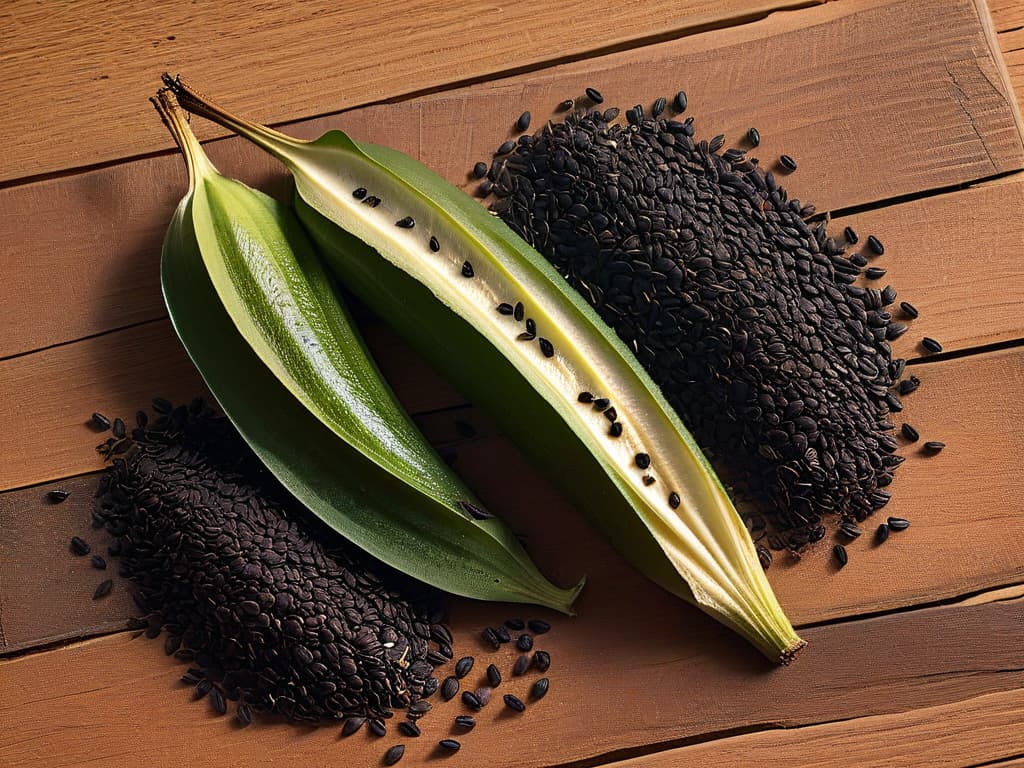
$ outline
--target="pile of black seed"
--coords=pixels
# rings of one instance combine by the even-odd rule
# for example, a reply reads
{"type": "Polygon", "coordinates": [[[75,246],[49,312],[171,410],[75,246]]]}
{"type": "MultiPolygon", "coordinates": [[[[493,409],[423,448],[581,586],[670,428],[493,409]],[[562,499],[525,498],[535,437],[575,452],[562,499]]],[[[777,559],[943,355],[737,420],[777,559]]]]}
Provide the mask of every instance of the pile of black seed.
{"type": "Polygon", "coordinates": [[[227,420],[200,402],[175,408],[160,398],[153,403],[160,416],[152,421],[141,411],[130,435],[122,423],[102,449],[115,457],[101,479],[94,507],[94,525],[105,527],[115,538],[110,552],[120,558],[122,574],[134,581],[137,602],[149,615],[150,635],[167,632],[165,651],[196,665],[182,679],[195,685],[197,697],[209,695],[214,710],[223,715],[229,700],[239,701],[238,718],[245,725],[255,710],[277,713],[294,720],[316,721],[346,716],[391,717],[391,708],[415,706],[439,686],[432,669],[452,659],[451,634],[442,623],[443,603],[439,594],[408,580],[358,552],[304,512],[273,479],[227,420]]]}
{"type": "MultiPolygon", "coordinates": [[[[765,172],[743,147],[724,149],[724,136],[695,141],[692,117],[682,121],[661,117],[669,102],[662,97],[648,116],[641,105],[627,111],[625,123],[618,121],[619,110],[579,110],[500,147],[490,167],[478,162],[471,175],[483,179],[477,194],[497,196],[491,209],[545,256],[629,345],[740,499],[758,500],[743,511],[754,536],[774,549],[796,550],[825,536],[823,518],[831,514],[843,521],[862,521],[889,501],[894,469],[901,463],[888,414],[902,410],[899,395],[913,390],[910,381],[900,383],[905,362],[892,359],[889,343],[908,329],[894,318],[895,289],[853,286],[865,266],[885,250],[875,236],[867,238],[864,253],[845,251],[861,239],[848,227],[840,242],[826,234],[826,221],[814,222],[815,208],[789,199],[772,172],[765,172]]],[[[792,157],[781,156],[776,171],[789,174],[797,167],[792,157]]],[[[760,138],[753,128],[744,138],[745,147],[756,146],[760,138]]],[[[898,311],[908,320],[918,313],[905,301],[898,311]]],[[[682,92],[671,103],[677,114],[687,107],[682,92]]],[[[863,274],[876,281],[886,270],[875,266],[863,274]]],[[[600,93],[588,88],[588,103],[601,103],[600,93]]],[[[515,126],[525,131],[530,119],[525,112],[515,126]]]]}

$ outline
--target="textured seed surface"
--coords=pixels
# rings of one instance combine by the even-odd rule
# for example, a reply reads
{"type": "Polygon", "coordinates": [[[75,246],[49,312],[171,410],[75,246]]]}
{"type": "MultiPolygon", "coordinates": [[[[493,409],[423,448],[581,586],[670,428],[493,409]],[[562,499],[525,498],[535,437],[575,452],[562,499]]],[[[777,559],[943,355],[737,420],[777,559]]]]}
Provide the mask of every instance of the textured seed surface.
{"type": "Polygon", "coordinates": [[[848,560],[848,554],[846,548],[841,544],[836,544],[833,548],[833,555],[839,567],[841,568],[847,564],[848,560]]]}
{"type": "Polygon", "coordinates": [[[455,669],[455,677],[460,679],[465,677],[470,672],[474,665],[475,659],[471,656],[467,656],[459,659],[456,664],[455,669]]]}
{"type": "Polygon", "coordinates": [[[941,452],[945,447],[945,443],[938,441],[928,441],[923,444],[923,449],[928,453],[935,454],[941,452]]]}
{"type": "Polygon", "coordinates": [[[70,549],[72,553],[78,556],[83,556],[87,554],[91,551],[90,545],[77,535],[70,540],[70,549]]]}
{"type": "Polygon", "coordinates": [[[471,715],[458,715],[455,719],[455,725],[462,729],[469,730],[475,727],[476,723],[475,718],[471,715]]]}
{"type": "Polygon", "coordinates": [[[531,658],[525,654],[522,655],[518,656],[513,666],[512,672],[513,676],[520,676],[526,673],[530,665],[531,658]]]}
{"type": "Polygon", "coordinates": [[[512,694],[505,694],[503,698],[506,707],[516,712],[524,712],[527,706],[519,698],[512,694]]]}
{"type": "Polygon", "coordinates": [[[447,701],[453,698],[458,693],[460,686],[459,680],[453,676],[448,676],[441,685],[441,695],[444,700],[447,701]]]}
{"type": "Polygon", "coordinates": [[[887,524],[884,523],[879,525],[876,530],[875,539],[876,543],[880,544],[885,542],[889,536],[889,528],[887,524]]]}
{"type": "Polygon", "coordinates": [[[447,751],[454,752],[458,751],[461,747],[460,742],[454,739],[444,739],[439,742],[439,746],[443,749],[447,751]]]}
{"type": "Polygon", "coordinates": [[[61,503],[67,499],[70,495],[70,492],[64,489],[54,489],[47,492],[47,499],[52,503],[61,503]]]}
{"type": "Polygon", "coordinates": [[[548,692],[550,683],[548,678],[544,677],[539,679],[532,685],[530,694],[532,699],[542,699],[548,692]]]}
{"type": "Polygon", "coordinates": [[[533,665],[539,672],[545,672],[550,668],[551,662],[551,657],[549,652],[541,650],[537,650],[533,656],[533,665]]]}
{"type": "Polygon", "coordinates": [[[550,623],[544,620],[538,619],[531,619],[528,623],[529,630],[536,635],[544,634],[550,631],[551,627],[550,623]]]}
{"type": "Polygon", "coordinates": [[[592,87],[585,88],[585,93],[588,99],[589,99],[595,104],[599,104],[603,103],[604,99],[601,93],[596,89],[592,87]]]}
{"type": "Polygon", "coordinates": [[[94,600],[102,598],[109,594],[112,591],[113,583],[112,579],[106,579],[99,584],[96,588],[93,595],[94,600]]]}
{"type": "Polygon", "coordinates": [[[486,671],[487,678],[489,683],[492,688],[500,685],[502,681],[502,677],[499,669],[494,664],[490,664],[486,671]]]}
{"type": "Polygon", "coordinates": [[[522,634],[517,638],[516,645],[518,650],[525,652],[532,650],[533,646],[533,639],[531,635],[527,634],[522,634]]]}
{"type": "Polygon", "coordinates": [[[898,517],[889,517],[887,520],[888,527],[893,531],[899,531],[906,530],[910,525],[910,521],[904,518],[898,517]]]}
{"type": "Polygon", "coordinates": [[[401,744],[396,744],[387,750],[384,756],[383,761],[384,765],[389,766],[394,765],[400,761],[404,755],[405,749],[405,745],[401,744]]]}

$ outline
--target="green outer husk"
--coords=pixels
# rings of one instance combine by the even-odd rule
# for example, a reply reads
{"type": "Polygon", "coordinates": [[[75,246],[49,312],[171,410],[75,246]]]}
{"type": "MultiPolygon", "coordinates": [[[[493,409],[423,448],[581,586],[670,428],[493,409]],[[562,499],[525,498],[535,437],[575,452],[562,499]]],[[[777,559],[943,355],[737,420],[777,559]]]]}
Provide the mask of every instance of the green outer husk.
{"type": "MultiPolygon", "coordinates": [[[[510,530],[499,519],[475,521],[436,502],[400,480],[342,440],[305,408],[265,365],[246,342],[225,309],[207,271],[194,227],[193,193],[197,145],[185,152],[190,174],[190,190],[176,210],[166,235],[161,262],[161,281],[165,299],[175,330],[223,410],[265,465],[294,496],[333,529],[390,566],[448,592],[476,599],[540,604],[569,614],[584,581],[567,590],[552,585],[541,575],[510,530]]],[[[275,216],[290,217],[294,226],[299,226],[290,209],[275,203],[275,216]]],[[[176,119],[164,104],[162,114],[166,120],[176,119]]]]}
{"type": "Polygon", "coordinates": [[[743,634],[772,660],[785,662],[803,645],[781,610],[758,563],[749,535],[700,451],[650,379],[613,333],[542,257],[465,194],[408,157],[382,147],[359,145],[335,130],[312,142],[303,142],[234,116],[207,101],[183,83],[166,78],[188,109],[230,127],[283,161],[295,173],[297,192],[313,208],[378,247],[385,258],[427,284],[443,303],[472,322],[572,427],[689,586],[699,607],[743,634]],[[442,275],[436,262],[409,256],[425,249],[424,240],[397,233],[380,214],[372,215],[350,197],[355,185],[379,189],[390,201],[392,217],[413,213],[428,232],[440,233],[456,259],[472,259],[480,279],[456,285],[442,275]],[[515,344],[492,313],[498,295],[528,297],[539,323],[562,352],[557,362],[537,364],[539,353],[515,344]],[[589,384],[612,396],[638,432],[611,445],[599,432],[600,418],[588,417],[559,381],[570,381],[572,388],[589,384]],[[659,468],[684,499],[681,508],[669,514],[659,489],[642,489],[637,474],[626,472],[624,452],[642,448],[664,458],[659,468]]]}

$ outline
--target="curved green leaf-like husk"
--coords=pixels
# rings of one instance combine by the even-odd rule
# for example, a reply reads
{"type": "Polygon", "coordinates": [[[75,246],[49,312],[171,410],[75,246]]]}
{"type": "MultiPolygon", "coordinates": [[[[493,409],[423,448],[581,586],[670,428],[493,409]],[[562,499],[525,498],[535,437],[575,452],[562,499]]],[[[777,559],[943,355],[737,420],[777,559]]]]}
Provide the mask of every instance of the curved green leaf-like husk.
{"type": "MultiPolygon", "coordinates": [[[[201,244],[196,232],[196,197],[191,191],[177,208],[166,236],[161,263],[161,280],[166,304],[177,333],[222,408],[267,467],[297,499],[338,532],[390,566],[444,590],[476,599],[536,603],[569,613],[583,582],[572,589],[560,589],[543,579],[515,537],[499,519],[475,520],[433,499],[340,438],[290,391],[242,336],[214,286],[208,270],[210,241],[201,244]]],[[[306,238],[290,209],[251,190],[251,199],[236,199],[231,207],[248,209],[252,217],[259,217],[264,236],[270,231],[281,258],[297,229],[302,243],[306,238]]],[[[197,145],[188,166],[195,176],[209,171],[195,171],[197,145]]],[[[231,182],[233,195],[244,195],[244,186],[231,182]]],[[[366,354],[361,342],[347,354],[366,354]]],[[[242,216],[231,219],[240,227],[247,219],[242,216]]],[[[231,216],[231,208],[217,214],[231,216]]]]}

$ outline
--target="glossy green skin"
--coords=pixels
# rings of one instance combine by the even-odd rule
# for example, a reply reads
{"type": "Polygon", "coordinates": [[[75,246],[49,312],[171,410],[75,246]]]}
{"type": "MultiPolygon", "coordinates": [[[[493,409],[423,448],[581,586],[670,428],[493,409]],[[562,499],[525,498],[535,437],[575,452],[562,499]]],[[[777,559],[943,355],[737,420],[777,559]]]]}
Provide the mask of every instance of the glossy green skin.
{"type": "MultiPolygon", "coordinates": [[[[368,408],[390,401],[411,426],[360,341],[292,210],[238,183],[215,175],[189,133],[182,139],[189,152],[194,187],[178,207],[166,234],[161,263],[161,281],[166,304],[175,330],[221,407],[266,466],[299,501],[335,530],[388,565],[443,590],[475,599],[535,603],[568,613],[582,585],[562,590],[543,578],[510,530],[499,519],[475,520],[435,498],[388,467],[402,459],[393,455],[387,463],[362,450],[358,440],[345,440],[297,396],[275,366],[269,366],[239,329],[214,284],[208,266],[219,258],[228,264],[239,250],[246,252],[252,271],[234,263],[238,300],[257,306],[264,295],[247,284],[258,260],[265,258],[289,272],[292,258],[299,273],[289,276],[318,294],[278,305],[303,309],[305,318],[320,308],[326,312],[305,327],[330,319],[330,339],[347,338],[348,345],[339,351],[343,372],[358,372],[362,379],[345,391],[360,390],[368,408]]],[[[370,421],[380,433],[366,430],[369,440],[377,439],[376,454],[385,454],[397,428],[381,419],[390,412],[383,406],[370,421]]],[[[275,317],[260,317],[264,310],[252,312],[254,328],[263,325],[284,351],[295,337],[275,325],[275,317]]],[[[426,479],[439,489],[454,488],[457,498],[472,498],[443,462],[443,470],[426,479]]],[[[316,367],[301,359],[278,366],[288,372],[314,376],[316,367]]],[[[434,452],[414,427],[404,436],[421,455],[434,452]]],[[[410,465],[402,474],[413,477],[421,468],[410,465]]],[[[277,276],[269,275],[263,285],[273,285],[277,276]]],[[[303,327],[296,319],[289,328],[303,327]]]]}

